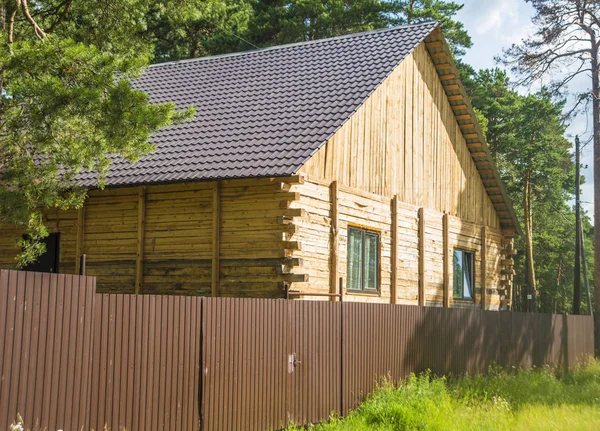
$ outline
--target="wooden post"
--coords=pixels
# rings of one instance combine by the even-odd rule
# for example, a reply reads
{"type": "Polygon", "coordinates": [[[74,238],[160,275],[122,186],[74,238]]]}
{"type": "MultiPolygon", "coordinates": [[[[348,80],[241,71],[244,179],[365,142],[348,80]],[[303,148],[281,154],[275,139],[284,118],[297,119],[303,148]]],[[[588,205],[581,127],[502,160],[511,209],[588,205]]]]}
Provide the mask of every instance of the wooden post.
{"type": "Polygon", "coordinates": [[[486,271],[487,261],[487,239],[486,228],[484,225],[481,229],[481,306],[482,310],[486,310],[487,294],[486,290],[487,282],[487,275],[486,271]]]}
{"type": "Polygon", "coordinates": [[[398,200],[399,202],[398,195],[396,195],[392,198],[391,207],[392,216],[391,237],[391,290],[390,294],[391,296],[391,304],[397,304],[398,300],[398,200]]]}
{"type": "Polygon", "coordinates": [[[85,201],[81,208],[78,209],[76,240],[75,272],[77,274],[81,274],[81,263],[80,259],[83,253],[84,243],[85,219],[85,201]]]}
{"type": "Polygon", "coordinates": [[[449,215],[445,213],[442,220],[443,222],[443,291],[443,305],[446,309],[450,307],[450,287],[449,276],[450,254],[449,231],[449,215]]]}
{"type": "Polygon", "coordinates": [[[136,267],[135,294],[139,294],[142,292],[143,276],[144,242],[145,232],[145,223],[146,191],[145,185],[138,188],[138,204],[137,227],[137,242],[136,267]]]}
{"type": "MultiPolygon", "coordinates": [[[[334,294],[336,293],[338,278],[338,258],[339,236],[339,224],[338,201],[338,185],[337,181],[332,181],[330,185],[330,202],[331,208],[330,212],[331,216],[331,235],[330,258],[330,293],[334,294]]],[[[331,297],[330,300],[335,302],[335,297],[331,297]]]]}
{"type": "Polygon", "coordinates": [[[419,283],[418,306],[425,306],[425,225],[424,208],[420,207],[418,212],[419,216],[419,279],[419,283]]]}
{"type": "Polygon", "coordinates": [[[81,275],[86,275],[86,255],[84,254],[82,254],[78,260],[79,260],[79,270],[78,274],[81,275]]]}
{"type": "Polygon", "coordinates": [[[216,181],[213,188],[212,220],[213,222],[212,228],[213,232],[212,243],[212,264],[211,295],[214,297],[219,296],[219,287],[220,265],[219,259],[220,257],[220,223],[221,219],[220,196],[220,185],[219,181],[216,181]]]}

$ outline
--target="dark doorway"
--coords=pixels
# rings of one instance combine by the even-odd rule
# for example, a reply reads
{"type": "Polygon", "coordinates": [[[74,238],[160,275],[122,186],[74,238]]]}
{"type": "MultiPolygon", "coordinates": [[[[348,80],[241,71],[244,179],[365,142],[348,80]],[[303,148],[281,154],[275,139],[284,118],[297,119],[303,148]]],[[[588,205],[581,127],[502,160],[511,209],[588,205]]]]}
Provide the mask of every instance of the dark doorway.
{"type": "Polygon", "coordinates": [[[46,244],[46,251],[33,263],[24,268],[25,270],[30,271],[53,273],[58,273],[59,253],[59,245],[60,233],[52,233],[42,241],[46,244]]]}

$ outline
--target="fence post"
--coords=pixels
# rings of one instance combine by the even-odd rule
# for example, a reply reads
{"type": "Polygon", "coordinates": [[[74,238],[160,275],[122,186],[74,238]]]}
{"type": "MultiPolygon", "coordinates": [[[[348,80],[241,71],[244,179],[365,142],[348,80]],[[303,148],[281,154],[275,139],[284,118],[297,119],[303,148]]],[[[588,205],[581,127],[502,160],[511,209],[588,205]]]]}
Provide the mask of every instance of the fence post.
{"type": "Polygon", "coordinates": [[[79,258],[79,272],[78,270],[79,275],[85,275],[86,271],[86,254],[82,254],[79,258]]]}

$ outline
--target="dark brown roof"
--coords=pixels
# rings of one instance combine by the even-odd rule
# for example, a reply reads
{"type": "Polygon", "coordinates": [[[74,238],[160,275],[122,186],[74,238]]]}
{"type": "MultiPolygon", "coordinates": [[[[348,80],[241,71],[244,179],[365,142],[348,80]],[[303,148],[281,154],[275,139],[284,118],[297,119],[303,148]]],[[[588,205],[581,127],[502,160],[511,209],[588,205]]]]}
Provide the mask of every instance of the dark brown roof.
{"type": "MultiPolygon", "coordinates": [[[[106,179],[107,185],[127,185],[176,181],[293,175],[359,107],[396,66],[438,26],[435,22],[418,24],[233,54],[153,65],[133,85],[148,92],[152,102],[174,101],[180,109],[192,104],[198,111],[194,120],[156,132],[150,140],[157,148],[155,153],[133,164],[116,158],[106,179]]],[[[83,185],[94,186],[94,174],[83,174],[83,185]]]]}

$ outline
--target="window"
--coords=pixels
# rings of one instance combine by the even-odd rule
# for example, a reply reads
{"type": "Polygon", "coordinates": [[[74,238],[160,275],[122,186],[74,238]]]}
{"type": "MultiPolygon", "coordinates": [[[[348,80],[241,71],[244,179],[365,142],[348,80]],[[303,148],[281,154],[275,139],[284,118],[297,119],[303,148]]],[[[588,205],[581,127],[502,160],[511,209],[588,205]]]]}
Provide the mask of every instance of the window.
{"type": "Polygon", "coordinates": [[[353,227],[348,227],[347,268],[347,290],[352,291],[376,293],[379,288],[379,242],[380,238],[379,233],[364,229],[353,227]]]}
{"type": "Polygon", "coordinates": [[[474,285],[474,253],[472,252],[460,249],[454,249],[453,258],[453,295],[454,299],[473,299],[474,285]]]}

